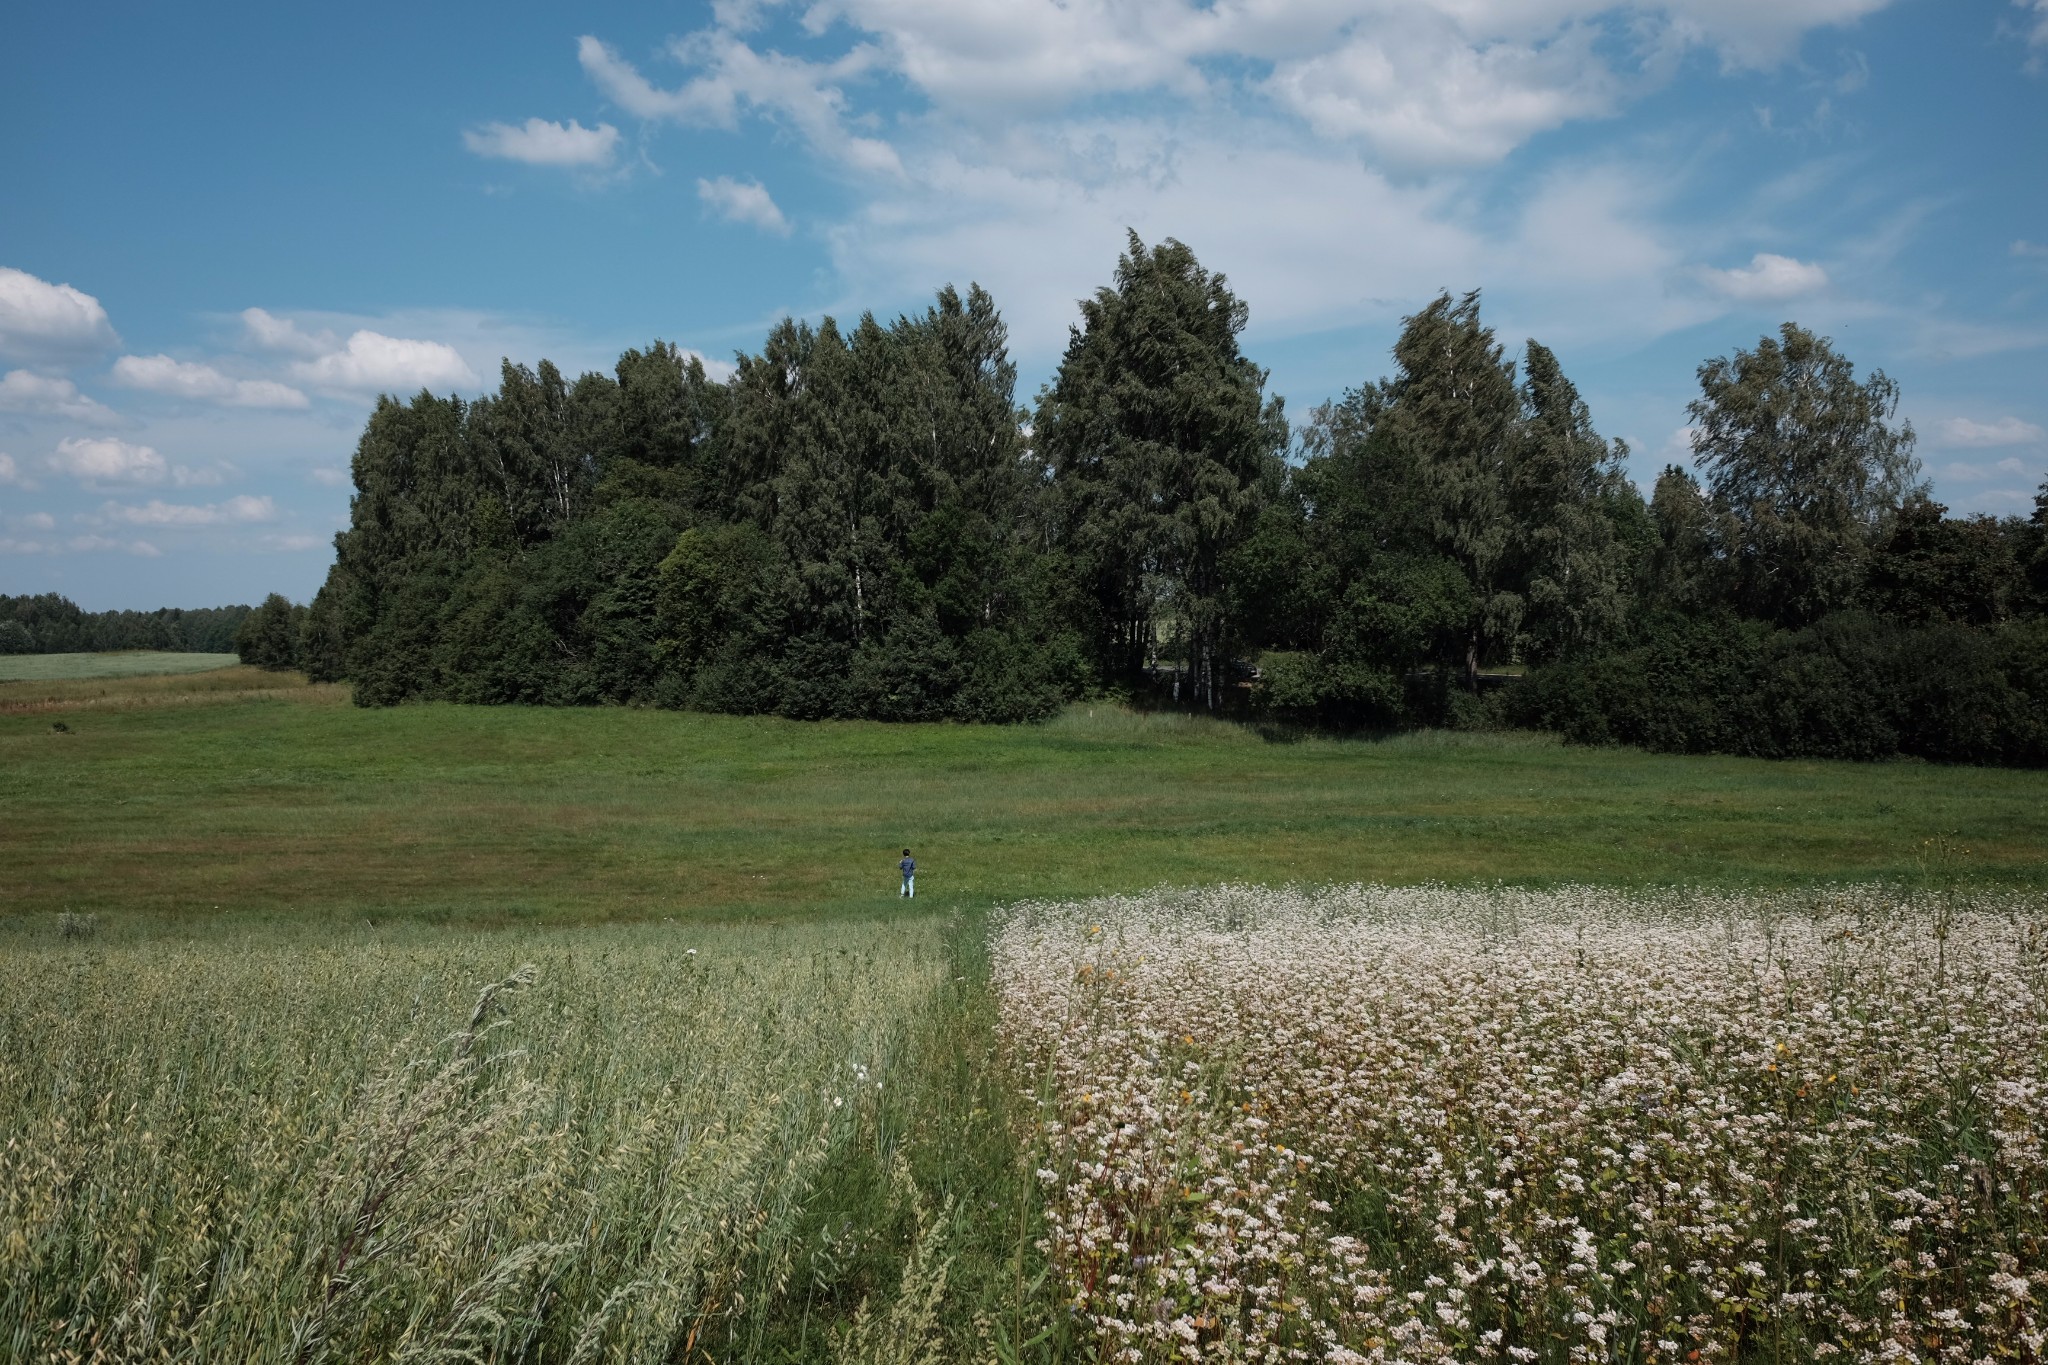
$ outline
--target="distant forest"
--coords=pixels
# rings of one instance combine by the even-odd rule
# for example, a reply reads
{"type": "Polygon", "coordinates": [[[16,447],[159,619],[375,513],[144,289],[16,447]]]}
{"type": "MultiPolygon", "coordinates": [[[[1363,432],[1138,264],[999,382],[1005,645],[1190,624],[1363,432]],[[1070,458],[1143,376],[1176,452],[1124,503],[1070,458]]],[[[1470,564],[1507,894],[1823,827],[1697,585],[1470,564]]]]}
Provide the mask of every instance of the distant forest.
{"type": "Polygon", "coordinates": [[[354,454],[352,522],[309,610],[273,597],[249,621],[245,655],[351,684],[357,703],[641,704],[799,717],[1022,722],[1101,694],[1339,728],[1520,725],[1657,749],[2036,764],[2048,759],[2048,484],[2031,519],[1955,518],[1928,496],[1894,384],[1795,324],[1699,367],[1694,468],[1666,468],[1646,502],[1552,351],[1532,339],[1511,357],[1481,320],[1479,294],[1437,296],[1404,322],[1389,373],[1290,423],[1239,342],[1247,305],[1176,240],[1148,247],[1133,235],[1110,283],[1083,302],[1059,369],[1030,409],[1019,407],[1003,322],[986,292],[945,289],[919,316],[779,324],[723,383],[667,343],[624,353],[611,375],[506,364],[494,395],[380,400],[354,454]]]}
{"type": "Polygon", "coordinates": [[[249,605],[189,610],[167,608],[149,612],[131,611],[86,612],[60,594],[0,596],[0,655],[142,650],[206,653],[235,652],[238,632],[253,610],[249,605]]]}

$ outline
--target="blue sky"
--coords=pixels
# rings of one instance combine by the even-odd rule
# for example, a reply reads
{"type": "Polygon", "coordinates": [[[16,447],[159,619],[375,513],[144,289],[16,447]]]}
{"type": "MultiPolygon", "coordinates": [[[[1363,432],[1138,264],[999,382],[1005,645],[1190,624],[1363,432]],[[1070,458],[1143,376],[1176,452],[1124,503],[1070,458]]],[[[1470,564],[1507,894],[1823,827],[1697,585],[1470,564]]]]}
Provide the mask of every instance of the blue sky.
{"type": "Polygon", "coordinates": [[[1858,366],[1898,378],[1936,494],[1959,512],[2027,513],[2048,456],[2048,0],[1017,0],[723,0],[702,5],[164,5],[16,6],[0,58],[0,592],[62,591],[89,608],[213,605],[316,590],[348,513],[347,458],[378,391],[483,392],[503,357],[587,370],[657,336],[725,362],[780,317],[916,309],[943,283],[980,281],[1006,313],[1027,402],[1055,366],[1078,298],[1109,278],[1126,229],[1185,240],[1250,303],[1247,346],[1295,414],[1383,372],[1399,321],[1442,289],[1483,288],[1485,316],[1511,346],[1532,335],[1557,351],[1606,434],[1628,438],[1640,481],[1679,458],[1695,367],[1792,319],[1831,335],[1858,366]]]}

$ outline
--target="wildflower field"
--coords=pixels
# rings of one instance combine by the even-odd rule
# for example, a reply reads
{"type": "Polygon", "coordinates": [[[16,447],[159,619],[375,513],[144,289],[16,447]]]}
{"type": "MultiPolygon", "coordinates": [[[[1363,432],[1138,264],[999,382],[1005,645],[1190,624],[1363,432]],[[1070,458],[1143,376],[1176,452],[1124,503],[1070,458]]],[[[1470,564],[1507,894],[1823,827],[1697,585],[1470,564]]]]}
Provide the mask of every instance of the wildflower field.
{"type": "Polygon", "coordinates": [[[993,953],[1006,1041],[1019,1066],[1042,1068],[1044,1251],[1103,1360],[2037,1361],[2048,1338],[2048,929],[2033,902],[1855,889],[1787,895],[1354,888],[1308,894],[1234,888],[1021,907],[1002,923],[993,953]]]}

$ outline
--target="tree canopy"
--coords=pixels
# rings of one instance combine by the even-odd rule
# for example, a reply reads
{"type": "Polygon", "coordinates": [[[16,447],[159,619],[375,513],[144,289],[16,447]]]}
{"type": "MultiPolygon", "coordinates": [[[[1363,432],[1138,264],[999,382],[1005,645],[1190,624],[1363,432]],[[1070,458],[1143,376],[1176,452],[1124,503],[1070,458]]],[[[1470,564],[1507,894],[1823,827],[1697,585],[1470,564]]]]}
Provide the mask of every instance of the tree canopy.
{"type": "Polygon", "coordinates": [[[294,631],[298,666],[351,683],[357,700],[663,705],[814,718],[1024,720],[1098,693],[1335,725],[1527,723],[1656,746],[2026,760],[2048,755],[2048,483],[2032,520],[1953,517],[1926,497],[1893,380],[1857,372],[1831,341],[1794,325],[1699,367],[1694,468],[1667,467],[1646,502],[1559,355],[1533,338],[1511,353],[1482,319],[1480,293],[1440,294],[1402,322],[1386,376],[1365,379],[1292,430],[1243,347],[1249,306],[1183,242],[1131,235],[1108,283],[1082,302],[1057,372],[1025,409],[996,301],[974,285],[897,319],[782,321],[722,379],[667,342],[625,352],[609,375],[505,364],[496,391],[470,402],[428,393],[379,401],[358,442],[352,515],[327,582],[307,611],[267,601],[245,628],[249,656],[277,660],[294,631]]]}

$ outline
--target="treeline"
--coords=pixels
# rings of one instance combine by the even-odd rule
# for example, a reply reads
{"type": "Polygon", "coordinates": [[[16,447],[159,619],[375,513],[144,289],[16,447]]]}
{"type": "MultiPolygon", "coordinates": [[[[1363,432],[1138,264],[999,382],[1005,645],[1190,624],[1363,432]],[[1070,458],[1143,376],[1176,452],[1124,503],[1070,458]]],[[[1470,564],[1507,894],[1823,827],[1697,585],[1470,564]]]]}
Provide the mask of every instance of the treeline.
{"type": "Polygon", "coordinates": [[[626,352],[610,376],[507,365],[492,396],[379,401],[355,453],[353,519],[310,611],[265,603],[266,637],[317,678],[346,678],[366,706],[420,699],[561,704],[634,703],[804,717],[1017,721],[1046,715],[1072,697],[1106,690],[1339,726],[1534,723],[1581,737],[1687,749],[2040,762],[2048,745],[2043,683],[2044,520],[1952,519],[1926,496],[1891,380],[1858,376],[1827,341],[1795,326],[1700,368],[1695,473],[1672,467],[1645,501],[1552,352],[1533,340],[1511,358],[1480,319],[1478,294],[1438,297],[1405,322],[1389,377],[1361,385],[1293,429],[1239,343],[1247,308],[1181,244],[1132,238],[1112,281],[1084,303],[1058,372],[1029,410],[1017,404],[1004,327],[987,293],[946,289],[921,316],[782,325],[722,383],[668,344],[626,352]]]}
{"type": "Polygon", "coordinates": [[[252,609],[246,605],[186,610],[167,608],[149,612],[129,611],[86,612],[69,599],[57,594],[0,596],[0,654],[32,654],[142,650],[224,654],[235,649],[236,633],[252,609]]]}

